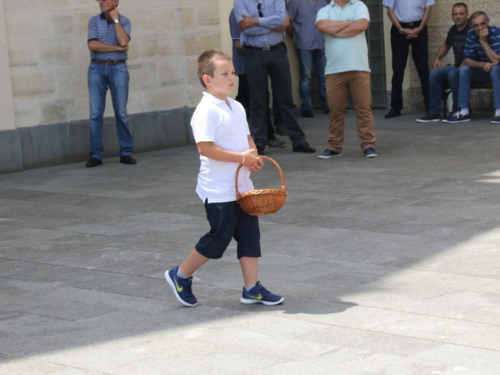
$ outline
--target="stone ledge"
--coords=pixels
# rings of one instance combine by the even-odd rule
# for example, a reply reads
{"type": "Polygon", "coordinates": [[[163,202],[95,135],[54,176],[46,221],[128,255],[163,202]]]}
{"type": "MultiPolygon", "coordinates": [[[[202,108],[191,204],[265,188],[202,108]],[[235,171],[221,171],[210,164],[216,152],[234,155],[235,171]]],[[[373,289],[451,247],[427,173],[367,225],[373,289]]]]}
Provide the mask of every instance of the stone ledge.
{"type": "MultiPolygon", "coordinates": [[[[56,165],[86,161],[89,156],[89,139],[88,120],[31,127],[2,131],[0,139],[0,174],[56,165]]],[[[144,152],[193,144],[194,140],[190,126],[190,121],[194,108],[183,107],[171,110],[129,115],[130,123],[135,144],[134,153],[144,152]]],[[[104,119],[104,136],[105,158],[116,156],[119,150],[116,132],[114,117],[104,119]]]]}

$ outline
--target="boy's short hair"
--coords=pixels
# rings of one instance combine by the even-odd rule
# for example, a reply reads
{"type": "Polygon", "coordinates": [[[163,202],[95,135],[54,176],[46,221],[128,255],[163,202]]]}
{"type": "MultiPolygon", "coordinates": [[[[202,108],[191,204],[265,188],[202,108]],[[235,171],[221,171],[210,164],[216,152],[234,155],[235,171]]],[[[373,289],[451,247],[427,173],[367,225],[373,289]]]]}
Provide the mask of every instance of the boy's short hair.
{"type": "Polygon", "coordinates": [[[207,74],[211,77],[213,77],[215,69],[215,61],[227,60],[231,61],[232,59],[230,55],[221,50],[207,50],[201,54],[198,58],[197,63],[197,74],[200,81],[203,87],[207,87],[203,81],[203,75],[207,74]]]}

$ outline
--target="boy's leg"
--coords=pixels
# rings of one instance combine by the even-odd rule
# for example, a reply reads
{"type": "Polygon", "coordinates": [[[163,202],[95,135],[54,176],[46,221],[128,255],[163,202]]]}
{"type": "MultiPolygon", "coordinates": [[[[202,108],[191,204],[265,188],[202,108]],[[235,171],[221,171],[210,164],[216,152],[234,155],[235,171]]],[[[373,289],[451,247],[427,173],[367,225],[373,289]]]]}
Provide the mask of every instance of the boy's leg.
{"type": "Polygon", "coordinates": [[[258,278],[258,259],[260,258],[254,257],[243,257],[239,259],[242,272],[245,287],[254,286],[257,284],[258,278]]]}
{"type": "Polygon", "coordinates": [[[237,253],[242,271],[245,286],[242,292],[241,303],[248,304],[261,303],[267,305],[275,305],[283,302],[284,298],[273,294],[264,288],[258,280],[258,262],[261,255],[260,244],[260,232],[258,222],[258,217],[249,215],[242,211],[240,207],[235,202],[236,208],[240,212],[238,220],[234,229],[233,237],[238,242],[237,253]]]}
{"type": "Polygon", "coordinates": [[[198,269],[210,259],[200,254],[197,250],[193,248],[191,252],[181,265],[178,270],[184,275],[188,277],[192,277],[195,271],[198,269]]]}

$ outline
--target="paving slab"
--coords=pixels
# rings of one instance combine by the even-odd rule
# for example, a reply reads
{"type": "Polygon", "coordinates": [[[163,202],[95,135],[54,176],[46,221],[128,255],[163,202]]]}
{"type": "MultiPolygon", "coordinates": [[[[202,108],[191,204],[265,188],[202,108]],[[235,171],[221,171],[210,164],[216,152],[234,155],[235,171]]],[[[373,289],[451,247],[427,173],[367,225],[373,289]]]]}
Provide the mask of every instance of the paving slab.
{"type": "MultiPolygon", "coordinates": [[[[277,161],[284,172],[289,195],[281,211],[260,218],[263,257],[260,261],[260,280],[271,290],[286,297],[283,306],[241,305],[242,278],[233,242],[221,260],[209,262],[194,275],[194,290],[200,305],[191,309],[178,304],[164,278],[164,270],[177,266],[208,229],[204,209],[194,190],[199,163],[196,146],[186,146],[136,155],[138,165],[120,165],[118,157],[105,159],[103,165],[89,170],[82,162],[0,175],[0,375],[193,374],[213,375],[296,374],[320,373],[342,375],[442,374],[497,375],[500,355],[500,163],[500,127],[488,123],[489,113],[477,113],[474,121],[465,124],[415,123],[420,114],[404,113],[402,117],[386,120],[382,110],[374,110],[379,158],[364,159],[357,137],[354,111],[348,110],[346,117],[346,138],[342,157],[322,160],[311,154],[292,153],[290,140],[283,149],[266,148],[266,154],[277,161]]],[[[317,112],[313,119],[297,118],[318,154],[327,146],[327,115],[317,112]]],[[[252,178],[257,189],[280,186],[277,170],[269,164],[252,178]]]]}

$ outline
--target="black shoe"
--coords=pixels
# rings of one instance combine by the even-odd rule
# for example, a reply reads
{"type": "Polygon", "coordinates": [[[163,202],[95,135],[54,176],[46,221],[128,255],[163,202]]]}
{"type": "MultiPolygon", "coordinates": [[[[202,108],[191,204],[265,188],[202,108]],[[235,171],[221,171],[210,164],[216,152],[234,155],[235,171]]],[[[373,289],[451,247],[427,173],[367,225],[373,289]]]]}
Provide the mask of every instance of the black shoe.
{"type": "Polygon", "coordinates": [[[328,109],[324,109],[323,112],[325,114],[329,114],[329,109],[327,108],[328,109]]]}
{"type": "Polygon", "coordinates": [[[293,147],[293,152],[314,153],[315,151],[316,153],[316,149],[309,146],[310,145],[306,142],[302,144],[295,147],[293,147]]]}
{"type": "Polygon", "coordinates": [[[385,118],[392,118],[396,117],[401,116],[401,109],[391,108],[389,112],[385,115],[385,118]]]}
{"type": "Polygon", "coordinates": [[[307,118],[313,118],[314,116],[313,112],[311,110],[307,109],[307,110],[302,111],[302,117],[307,118]]]}
{"type": "Polygon", "coordinates": [[[137,164],[136,160],[129,155],[125,155],[127,156],[120,156],[120,163],[131,165],[137,164]]]}
{"type": "Polygon", "coordinates": [[[260,155],[264,155],[265,146],[258,144],[257,143],[256,148],[259,156],[260,155]]]}
{"type": "Polygon", "coordinates": [[[266,146],[271,147],[275,147],[280,148],[285,147],[286,143],[286,142],[279,139],[275,137],[266,142],[266,146]]]}
{"type": "Polygon", "coordinates": [[[86,167],[88,168],[95,167],[102,164],[102,162],[101,160],[94,157],[91,157],[87,163],[86,162],[86,167]]]}

